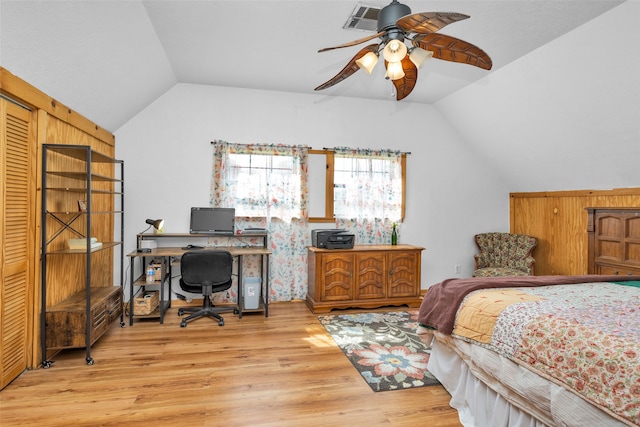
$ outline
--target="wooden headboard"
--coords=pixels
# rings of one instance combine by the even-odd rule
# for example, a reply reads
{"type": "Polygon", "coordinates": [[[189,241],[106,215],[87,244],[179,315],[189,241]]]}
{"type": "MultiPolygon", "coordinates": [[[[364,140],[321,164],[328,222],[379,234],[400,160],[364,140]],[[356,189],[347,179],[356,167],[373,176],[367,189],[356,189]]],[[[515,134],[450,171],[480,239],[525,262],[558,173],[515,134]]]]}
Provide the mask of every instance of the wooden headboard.
{"type": "Polygon", "coordinates": [[[640,275],[640,208],[590,208],[586,208],[588,215],[588,223],[587,227],[588,237],[588,274],[623,275],[640,275]]]}

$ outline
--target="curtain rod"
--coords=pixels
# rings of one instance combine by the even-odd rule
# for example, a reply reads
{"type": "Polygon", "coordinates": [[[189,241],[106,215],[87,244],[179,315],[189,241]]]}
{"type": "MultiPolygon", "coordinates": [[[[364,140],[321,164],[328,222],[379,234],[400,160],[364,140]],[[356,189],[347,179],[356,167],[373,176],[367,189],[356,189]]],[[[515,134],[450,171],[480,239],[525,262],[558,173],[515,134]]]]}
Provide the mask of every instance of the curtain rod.
{"type": "MultiPolygon", "coordinates": [[[[353,150],[361,150],[382,151],[396,151],[396,150],[384,149],[379,150],[366,148],[364,149],[356,148],[353,150]]],[[[334,148],[327,147],[323,147],[322,150],[330,151],[334,151],[336,150],[335,146],[334,148]]],[[[397,150],[399,152],[404,155],[410,155],[413,153],[409,152],[405,152],[397,150]]],[[[247,144],[250,145],[266,145],[277,146],[277,144],[247,144]]],[[[211,144],[215,145],[217,141],[215,140],[210,142],[212,143],[211,144]]],[[[297,146],[294,145],[293,147],[304,147],[299,145],[297,146]]]]}
{"type": "Polygon", "coordinates": [[[293,148],[307,147],[304,145],[293,145],[277,143],[233,143],[226,141],[218,140],[214,140],[209,142],[213,145],[214,145],[218,142],[225,142],[232,145],[254,146],[267,147],[295,147],[293,148]]]}
{"type": "MultiPolygon", "coordinates": [[[[398,151],[402,154],[409,155],[412,153],[410,152],[403,152],[398,150],[382,149],[380,150],[364,148],[366,149],[356,148],[353,150],[361,150],[380,151],[398,151]]],[[[324,147],[321,149],[328,151],[334,151],[336,150],[335,146],[334,148],[327,147],[324,147]]]]}

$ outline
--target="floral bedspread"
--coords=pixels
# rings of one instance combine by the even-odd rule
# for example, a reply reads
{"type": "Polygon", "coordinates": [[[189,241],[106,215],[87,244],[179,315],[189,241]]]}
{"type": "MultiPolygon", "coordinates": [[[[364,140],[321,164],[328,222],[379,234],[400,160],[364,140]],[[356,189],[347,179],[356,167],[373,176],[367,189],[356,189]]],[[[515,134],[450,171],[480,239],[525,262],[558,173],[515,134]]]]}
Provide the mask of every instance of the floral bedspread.
{"type": "Polygon", "coordinates": [[[459,308],[452,335],[485,346],[571,390],[629,425],[640,425],[640,287],[609,283],[585,283],[579,284],[482,290],[475,291],[466,296],[459,308]]]}

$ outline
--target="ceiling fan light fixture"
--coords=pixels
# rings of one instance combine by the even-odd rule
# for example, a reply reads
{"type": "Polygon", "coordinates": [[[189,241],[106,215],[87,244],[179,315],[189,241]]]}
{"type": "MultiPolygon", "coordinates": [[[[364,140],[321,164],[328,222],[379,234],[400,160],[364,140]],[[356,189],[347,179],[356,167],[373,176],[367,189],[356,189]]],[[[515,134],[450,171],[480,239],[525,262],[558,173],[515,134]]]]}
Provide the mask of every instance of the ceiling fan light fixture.
{"type": "Polygon", "coordinates": [[[416,67],[420,68],[423,63],[427,60],[433,58],[433,52],[431,51],[425,50],[419,47],[413,47],[409,52],[409,57],[416,67]]]}
{"type": "Polygon", "coordinates": [[[378,55],[373,52],[369,52],[356,61],[357,66],[361,69],[365,71],[369,74],[371,74],[373,69],[378,61],[378,55]]]}
{"type": "Polygon", "coordinates": [[[395,80],[402,79],[405,75],[401,62],[388,62],[387,66],[386,75],[387,78],[393,81],[395,80]]]}
{"type": "Polygon", "coordinates": [[[318,52],[322,52],[359,45],[375,39],[380,39],[376,44],[370,44],[360,49],[340,72],[324,83],[318,86],[314,90],[322,90],[341,82],[362,68],[370,75],[381,54],[384,59],[385,79],[392,80],[398,102],[407,97],[414,89],[417,79],[418,69],[430,58],[466,64],[487,70],[492,69],[492,59],[481,49],[468,42],[436,32],[448,25],[469,18],[471,16],[455,12],[424,12],[412,14],[411,9],[397,0],[391,0],[390,4],[380,9],[359,5],[343,28],[360,28],[353,22],[362,17],[377,19],[377,33],[346,43],[335,46],[319,49],[318,52]],[[375,16],[368,13],[376,10],[375,16]]]}
{"type": "Polygon", "coordinates": [[[396,39],[392,39],[387,42],[383,50],[383,56],[386,61],[390,62],[399,62],[406,56],[407,52],[407,48],[403,40],[396,39]]]}

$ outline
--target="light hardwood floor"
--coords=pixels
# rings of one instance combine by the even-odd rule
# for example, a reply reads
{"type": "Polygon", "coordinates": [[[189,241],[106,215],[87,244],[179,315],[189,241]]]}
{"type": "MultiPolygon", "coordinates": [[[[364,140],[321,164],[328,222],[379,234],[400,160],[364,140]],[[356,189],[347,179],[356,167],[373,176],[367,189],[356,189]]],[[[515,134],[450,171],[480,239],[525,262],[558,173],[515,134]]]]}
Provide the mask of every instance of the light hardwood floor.
{"type": "MultiPolygon", "coordinates": [[[[84,360],[84,350],[68,350],[57,354],[53,367],[25,372],[0,393],[0,425],[6,427],[19,425],[80,426],[192,425],[197,426],[431,426],[460,427],[456,411],[448,406],[450,395],[440,386],[374,393],[352,366],[303,302],[271,304],[269,318],[257,313],[245,314],[241,320],[230,312],[225,314],[225,326],[220,327],[211,319],[199,319],[180,329],[176,308],[169,309],[163,325],[147,319],[121,329],[117,323],[91,349],[95,364],[89,367],[84,360]]],[[[387,308],[377,309],[383,311],[406,308],[387,308]]]]}

